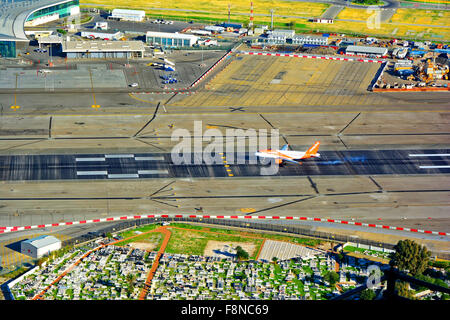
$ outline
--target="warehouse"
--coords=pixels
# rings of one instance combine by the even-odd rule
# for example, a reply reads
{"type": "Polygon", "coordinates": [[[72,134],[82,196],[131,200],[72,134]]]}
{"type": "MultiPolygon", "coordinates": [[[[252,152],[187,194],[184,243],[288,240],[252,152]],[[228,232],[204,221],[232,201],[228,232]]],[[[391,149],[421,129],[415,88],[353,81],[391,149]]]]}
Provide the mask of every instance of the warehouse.
{"type": "Polygon", "coordinates": [[[34,258],[39,258],[53,251],[61,249],[61,241],[55,237],[46,235],[42,235],[35,238],[29,239],[21,242],[21,252],[22,254],[30,256],[34,258]]]}
{"type": "Polygon", "coordinates": [[[145,11],[139,10],[118,9],[113,9],[112,12],[111,16],[109,17],[110,19],[119,20],[131,21],[135,21],[139,22],[144,20],[145,18],[145,11]]]}
{"type": "Polygon", "coordinates": [[[68,59],[73,58],[79,59],[88,58],[97,58],[101,59],[110,58],[143,58],[145,49],[142,41],[64,41],[62,44],[62,52],[66,53],[68,59]]]}
{"type": "Polygon", "coordinates": [[[369,56],[370,57],[374,56],[377,57],[383,57],[387,55],[388,51],[388,49],[383,47],[379,47],[359,46],[351,45],[346,48],[346,54],[353,55],[369,56]]]}
{"type": "Polygon", "coordinates": [[[198,37],[190,34],[170,33],[160,32],[156,32],[148,31],[146,35],[146,40],[147,44],[152,45],[158,45],[164,47],[190,47],[197,43],[198,37]]]}

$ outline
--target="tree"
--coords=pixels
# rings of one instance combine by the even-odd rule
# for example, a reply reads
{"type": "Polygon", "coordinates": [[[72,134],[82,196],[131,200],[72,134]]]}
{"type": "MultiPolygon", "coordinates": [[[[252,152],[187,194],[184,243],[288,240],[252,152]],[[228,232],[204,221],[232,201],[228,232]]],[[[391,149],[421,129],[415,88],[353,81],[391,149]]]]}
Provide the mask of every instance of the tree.
{"type": "Polygon", "coordinates": [[[374,290],[370,289],[366,289],[360,293],[360,299],[363,300],[373,300],[376,296],[374,290]]]}
{"type": "Polygon", "coordinates": [[[324,276],[324,280],[330,283],[331,286],[334,286],[339,280],[339,274],[334,271],[330,271],[332,272],[327,272],[324,276]]]}
{"type": "Polygon", "coordinates": [[[273,258],[272,256],[272,261],[273,263],[277,263],[278,259],[278,258],[274,256],[273,258]]]}
{"type": "Polygon", "coordinates": [[[236,249],[236,253],[238,260],[247,260],[249,257],[249,253],[244,250],[243,250],[241,246],[237,246],[236,249]]]}
{"type": "Polygon", "coordinates": [[[429,260],[431,254],[426,247],[418,244],[411,240],[408,239],[404,240],[400,240],[394,248],[395,252],[393,253],[390,261],[390,265],[396,267],[400,270],[409,272],[414,276],[420,274],[427,269],[429,260]]]}
{"type": "Polygon", "coordinates": [[[396,282],[395,287],[396,290],[398,295],[409,299],[415,299],[415,298],[412,292],[409,288],[409,283],[401,281],[397,281],[399,282],[396,282]]]}

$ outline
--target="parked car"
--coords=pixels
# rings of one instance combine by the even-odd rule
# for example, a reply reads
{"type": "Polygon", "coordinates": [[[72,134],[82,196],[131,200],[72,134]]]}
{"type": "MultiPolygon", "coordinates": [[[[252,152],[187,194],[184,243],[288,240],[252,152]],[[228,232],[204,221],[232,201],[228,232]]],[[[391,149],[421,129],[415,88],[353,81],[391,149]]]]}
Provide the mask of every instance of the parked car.
{"type": "Polygon", "coordinates": [[[138,83],[133,83],[129,85],[131,86],[129,87],[138,87],[138,83]]]}

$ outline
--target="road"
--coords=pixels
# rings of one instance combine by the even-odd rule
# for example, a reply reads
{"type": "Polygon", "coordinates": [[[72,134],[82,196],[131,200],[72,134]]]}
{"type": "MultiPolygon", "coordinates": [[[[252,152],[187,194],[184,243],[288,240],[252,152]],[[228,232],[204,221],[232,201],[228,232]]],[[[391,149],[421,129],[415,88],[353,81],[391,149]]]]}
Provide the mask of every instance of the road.
{"type": "MultiPolygon", "coordinates": [[[[54,180],[103,179],[142,179],[161,178],[254,177],[265,176],[261,172],[262,164],[248,164],[249,154],[237,155],[237,160],[247,164],[233,164],[231,158],[226,162],[221,162],[210,165],[204,163],[175,165],[171,159],[171,154],[153,153],[149,154],[101,154],[67,155],[36,155],[4,156],[0,157],[0,181],[54,180]]],[[[299,165],[289,163],[280,167],[273,176],[315,176],[319,175],[330,176],[357,175],[415,175],[446,174],[450,173],[450,150],[434,150],[364,150],[342,151],[322,151],[320,159],[306,160],[299,165]]],[[[191,154],[192,158],[200,159],[200,154],[191,154]]]]}

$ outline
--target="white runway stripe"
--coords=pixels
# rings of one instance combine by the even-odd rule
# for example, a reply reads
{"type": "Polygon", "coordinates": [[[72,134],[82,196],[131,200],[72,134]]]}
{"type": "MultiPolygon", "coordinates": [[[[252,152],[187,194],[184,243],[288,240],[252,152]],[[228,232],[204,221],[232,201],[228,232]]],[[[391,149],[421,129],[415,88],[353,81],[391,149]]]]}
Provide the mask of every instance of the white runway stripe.
{"type": "Polygon", "coordinates": [[[106,175],[109,173],[106,171],[77,171],[77,175],[106,175]]]}
{"type": "Polygon", "coordinates": [[[450,154],[409,154],[410,157],[445,157],[450,156],[450,154]]]}
{"type": "Polygon", "coordinates": [[[135,157],[135,160],[138,161],[159,161],[164,160],[164,157],[135,157]]]}
{"type": "Polygon", "coordinates": [[[143,174],[141,175],[150,174],[168,174],[168,170],[138,170],[138,174],[140,175],[143,174]]]}
{"type": "Polygon", "coordinates": [[[108,174],[108,178],[113,178],[111,179],[118,178],[139,178],[139,175],[137,174],[108,174]]]}
{"type": "Polygon", "coordinates": [[[105,161],[105,158],[103,157],[92,158],[94,157],[90,158],[76,158],[76,161],[105,161]]]}
{"type": "Polygon", "coordinates": [[[450,168],[450,165],[446,166],[419,166],[419,168],[424,169],[433,169],[446,168],[450,168]]]}
{"type": "Polygon", "coordinates": [[[133,158],[134,156],[134,154],[114,154],[110,155],[105,155],[106,158],[133,158]]]}

